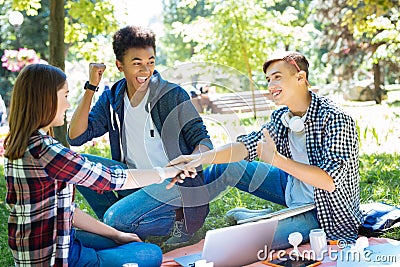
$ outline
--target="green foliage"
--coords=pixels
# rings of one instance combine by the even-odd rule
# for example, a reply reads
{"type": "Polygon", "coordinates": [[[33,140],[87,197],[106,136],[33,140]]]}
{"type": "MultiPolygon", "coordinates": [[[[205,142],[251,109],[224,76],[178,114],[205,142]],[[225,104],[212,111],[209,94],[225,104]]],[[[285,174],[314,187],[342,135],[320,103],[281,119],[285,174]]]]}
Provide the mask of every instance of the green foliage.
{"type": "Polygon", "coordinates": [[[232,67],[245,74],[251,79],[255,69],[259,69],[264,58],[256,55],[265,54],[265,39],[268,28],[264,27],[265,11],[262,7],[259,1],[208,1],[208,5],[213,7],[212,15],[208,17],[200,17],[188,23],[180,22],[173,25],[175,32],[179,32],[183,37],[184,42],[195,42],[193,61],[201,61],[212,62],[232,67]]]}
{"type": "Polygon", "coordinates": [[[69,16],[65,18],[65,41],[70,44],[72,54],[76,56],[77,59],[82,58],[88,61],[99,61],[98,53],[94,52],[101,50],[100,45],[105,41],[99,41],[98,36],[103,37],[100,39],[109,38],[109,33],[114,33],[118,27],[114,13],[114,6],[108,1],[96,1],[85,0],[81,1],[68,1],[66,7],[69,16]]]}
{"type": "Polygon", "coordinates": [[[345,1],[327,1],[317,0],[314,5],[319,7],[315,11],[322,23],[324,32],[325,38],[321,40],[323,45],[327,47],[328,52],[325,56],[328,62],[333,65],[333,70],[338,78],[349,79],[353,77],[355,71],[361,68],[372,69],[372,64],[376,64],[380,63],[380,67],[396,74],[388,73],[388,79],[392,79],[397,76],[399,71],[400,31],[398,1],[385,0],[379,1],[370,0],[364,1],[349,0],[345,1]],[[381,66],[384,62],[385,66],[381,66]]]}
{"type": "Polygon", "coordinates": [[[261,125],[265,123],[265,122],[269,120],[269,116],[265,116],[263,117],[259,117],[256,119],[253,117],[244,118],[240,118],[239,123],[239,125],[244,126],[261,125]]]}
{"type": "MultiPolygon", "coordinates": [[[[94,1],[88,0],[76,1],[68,0],[65,5],[66,14],[65,15],[65,41],[67,48],[71,54],[72,58],[77,59],[83,58],[88,61],[94,61],[98,60],[97,53],[92,52],[100,49],[100,43],[97,38],[100,36],[107,39],[110,32],[115,32],[118,27],[114,13],[114,6],[111,2],[99,0],[94,1]]],[[[42,20],[41,27],[45,21],[48,25],[49,5],[49,1],[31,0],[3,0],[6,2],[12,1],[12,5],[14,9],[23,11],[28,16],[33,17],[37,17],[43,14],[47,15],[44,21],[42,20]]],[[[48,47],[48,26],[41,29],[32,29],[31,33],[37,34],[37,32],[41,33],[46,33],[46,36],[42,36],[43,40],[38,43],[44,43],[48,47]]],[[[36,23],[31,23],[29,27],[36,26],[36,23]]]]}
{"type": "Polygon", "coordinates": [[[42,7],[41,0],[13,0],[13,5],[12,5],[15,10],[25,10],[27,15],[30,16],[34,16],[38,15],[38,10],[42,7]]]}
{"type": "MultiPolygon", "coordinates": [[[[13,10],[11,1],[3,1],[2,5],[0,5],[0,58],[3,54],[5,49],[17,50],[22,47],[24,47],[35,50],[41,59],[48,61],[48,50],[46,42],[48,38],[48,32],[46,29],[48,22],[48,12],[43,9],[38,10],[38,15],[33,17],[31,16],[27,16],[25,11],[20,12],[24,15],[24,23],[18,28],[14,28],[8,21],[8,13],[13,10]],[[17,34],[18,36],[18,42],[17,42],[17,34]]],[[[0,66],[0,93],[8,106],[10,102],[12,87],[18,73],[11,72],[0,66]]],[[[42,2],[47,2],[47,0],[43,0],[42,2]]]]}
{"type": "Polygon", "coordinates": [[[379,137],[376,131],[376,129],[374,126],[372,129],[372,134],[377,144],[378,142],[379,144],[379,137]]]}
{"type": "MultiPolygon", "coordinates": [[[[249,81],[255,81],[255,83],[263,86],[265,82],[261,67],[266,58],[276,49],[302,50],[309,57],[311,62],[315,61],[314,68],[319,69],[320,63],[319,52],[315,52],[312,45],[319,32],[312,23],[307,21],[311,9],[308,6],[310,1],[295,2],[291,1],[262,1],[258,0],[244,1],[219,1],[215,0],[199,1],[184,1],[185,4],[176,4],[175,12],[190,12],[192,4],[208,7],[211,13],[204,16],[194,16],[189,19],[182,18],[179,20],[168,8],[168,4],[175,1],[164,1],[165,14],[164,18],[173,18],[164,22],[168,34],[166,39],[162,38],[169,51],[168,56],[173,58],[176,54],[183,55],[183,51],[189,51],[181,48],[186,45],[191,52],[180,58],[185,61],[212,62],[231,67],[246,75],[249,81]]],[[[316,75],[311,77],[311,81],[318,80],[324,80],[324,76],[316,75]]],[[[252,90],[252,83],[242,85],[245,90],[252,90]]]]}
{"type": "Polygon", "coordinates": [[[79,153],[85,154],[89,154],[103,157],[107,158],[111,158],[111,150],[108,141],[102,140],[98,141],[93,141],[86,144],[76,149],[79,153]]]}
{"type": "MultiPolygon", "coordinates": [[[[110,33],[116,31],[117,27],[114,11],[114,7],[110,1],[90,0],[83,1],[66,1],[65,9],[65,35],[66,51],[56,51],[71,60],[82,59],[89,61],[100,61],[99,57],[101,57],[101,61],[105,62],[104,53],[98,53],[96,52],[104,50],[104,44],[111,44],[110,33]]],[[[2,0],[0,7],[0,57],[5,49],[18,49],[17,40],[17,34],[18,32],[20,46],[35,50],[43,60],[49,62],[50,58],[49,45],[49,27],[50,5],[49,0],[25,0],[21,1],[13,0],[2,0]],[[8,12],[13,9],[20,10],[24,17],[24,21],[18,30],[8,23],[8,12]]],[[[7,107],[9,104],[12,87],[17,73],[12,73],[2,68],[0,70],[0,93],[5,100],[7,107]]]]}
{"type": "Polygon", "coordinates": [[[168,66],[174,66],[178,60],[178,62],[184,62],[189,60],[193,56],[195,47],[198,43],[194,40],[190,40],[178,29],[176,29],[178,25],[188,24],[201,17],[210,17],[212,10],[209,5],[206,4],[206,0],[189,0],[184,1],[178,0],[163,0],[163,21],[165,29],[165,35],[159,39],[162,45],[161,53],[161,57],[165,60],[164,64],[168,66]]]}

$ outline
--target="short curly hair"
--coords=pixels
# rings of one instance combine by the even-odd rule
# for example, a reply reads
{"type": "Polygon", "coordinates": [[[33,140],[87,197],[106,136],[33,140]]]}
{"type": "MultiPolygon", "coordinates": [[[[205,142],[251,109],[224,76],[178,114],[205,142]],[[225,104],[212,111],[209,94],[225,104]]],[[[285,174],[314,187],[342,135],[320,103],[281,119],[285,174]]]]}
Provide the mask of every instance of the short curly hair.
{"type": "Polygon", "coordinates": [[[150,46],[154,49],[156,53],[155,34],[152,30],[140,27],[141,26],[127,26],[122,28],[115,33],[113,37],[113,41],[112,43],[115,56],[118,61],[123,61],[123,57],[128,49],[133,48],[144,48],[150,46]]]}

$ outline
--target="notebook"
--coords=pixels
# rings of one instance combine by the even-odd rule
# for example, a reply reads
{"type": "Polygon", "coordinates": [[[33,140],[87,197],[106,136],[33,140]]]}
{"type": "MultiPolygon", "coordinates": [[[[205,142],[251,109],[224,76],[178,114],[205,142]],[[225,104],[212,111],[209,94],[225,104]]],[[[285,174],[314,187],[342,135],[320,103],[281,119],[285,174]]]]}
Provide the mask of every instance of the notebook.
{"type": "Polygon", "coordinates": [[[315,209],[316,207],[314,203],[310,204],[308,204],[292,208],[287,208],[270,213],[260,216],[238,221],[237,223],[240,224],[257,221],[272,218],[276,218],[280,220],[294,216],[311,210],[315,209]]]}
{"type": "Polygon", "coordinates": [[[202,253],[188,255],[186,256],[173,259],[179,264],[186,267],[195,267],[194,263],[199,260],[204,259],[208,262],[213,262],[215,267],[234,267],[246,265],[259,261],[259,256],[263,257],[269,250],[271,246],[278,221],[275,217],[270,219],[238,225],[237,225],[211,230],[206,233],[203,249],[202,253]]]}

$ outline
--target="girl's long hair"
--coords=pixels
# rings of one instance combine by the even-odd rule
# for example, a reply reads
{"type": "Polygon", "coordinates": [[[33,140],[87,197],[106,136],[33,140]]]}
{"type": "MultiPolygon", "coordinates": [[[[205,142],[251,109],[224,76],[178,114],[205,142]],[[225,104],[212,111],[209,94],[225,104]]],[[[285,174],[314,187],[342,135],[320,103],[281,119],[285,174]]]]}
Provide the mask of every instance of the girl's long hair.
{"type": "Polygon", "coordinates": [[[4,145],[5,151],[5,157],[12,160],[21,158],[26,150],[28,145],[29,139],[35,131],[50,124],[54,120],[57,110],[57,93],[64,85],[66,81],[66,74],[60,69],[50,65],[38,64],[33,64],[24,67],[17,77],[12,94],[9,119],[9,132],[5,139],[4,145]]]}

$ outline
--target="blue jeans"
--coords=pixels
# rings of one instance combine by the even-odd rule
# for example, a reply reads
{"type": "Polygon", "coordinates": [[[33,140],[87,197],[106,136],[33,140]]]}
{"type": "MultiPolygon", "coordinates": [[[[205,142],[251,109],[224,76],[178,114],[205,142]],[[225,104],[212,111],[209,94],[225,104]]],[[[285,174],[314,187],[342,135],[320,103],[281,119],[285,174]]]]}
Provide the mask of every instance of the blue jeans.
{"type": "MultiPolygon", "coordinates": [[[[243,191],[248,192],[263,199],[285,206],[285,192],[288,174],[277,168],[265,163],[256,161],[248,162],[244,161],[226,164],[215,164],[208,167],[204,172],[205,182],[211,198],[217,197],[220,193],[224,191],[230,186],[235,187],[243,191]]],[[[303,242],[308,242],[309,238],[309,233],[311,229],[320,228],[315,209],[286,219],[280,220],[277,227],[272,245],[272,249],[284,249],[292,246],[288,242],[288,237],[291,232],[300,232],[303,237],[303,242]]]]}
{"type": "MultiPolygon", "coordinates": [[[[169,182],[165,181],[160,184],[153,184],[140,189],[115,191],[116,192],[105,192],[101,195],[95,191],[83,186],[77,186],[78,191],[84,196],[100,220],[109,225],[121,231],[135,233],[142,239],[152,236],[164,236],[169,234],[173,227],[175,220],[175,210],[182,207],[182,200],[177,185],[167,191],[166,186],[169,182]]],[[[89,155],[83,155],[91,161],[103,164],[107,166],[120,165],[126,168],[126,165],[120,162],[105,158],[89,155]]]]}
{"type": "Polygon", "coordinates": [[[141,242],[134,242],[122,245],[116,244],[113,240],[91,233],[79,230],[76,231],[72,228],[71,237],[71,244],[69,252],[68,261],[69,266],[73,267],[88,266],[120,267],[125,263],[137,263],[140,267],[144,266],[151,267],[160,266],[162,261],[162,251],[157,245],[141,242]]]}

